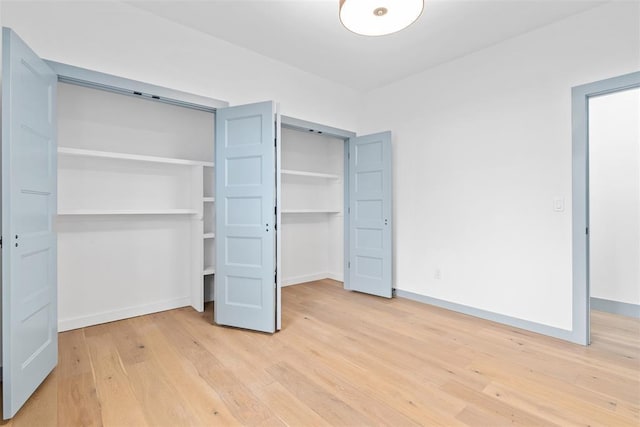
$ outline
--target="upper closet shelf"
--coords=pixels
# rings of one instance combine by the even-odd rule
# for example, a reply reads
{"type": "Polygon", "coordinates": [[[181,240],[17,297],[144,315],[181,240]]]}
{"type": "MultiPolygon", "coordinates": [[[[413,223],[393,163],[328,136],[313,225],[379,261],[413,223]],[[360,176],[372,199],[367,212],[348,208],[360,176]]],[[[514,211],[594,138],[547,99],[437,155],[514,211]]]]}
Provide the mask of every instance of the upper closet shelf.
{"type": "Polygon", "coordinates": [[[281,172],[282,175],[303,176],[305,177],[325,179],[336,179],[334,180],[340,179],[340,176],[336,174],[332,174],[320,173],[304,171],[294,170],[290,170],[282,169],[281,172]]]}
{"type": "Polygon", "coordinates": [[[75,209],[71,210],[62,210],[58,212],[58,215],[128,215],[189,215],[199,213],[195,210],[189,209],[150,209],[128,210],[106,209],[75,209]]]}
{"type": "Polygon", "coordinates": [[[99,151],[64,147],[58,147],[58,154],[73,156],[102,158],[126,160],[179,165],[213,167],[215,163],[209,162],[171,158],[151,156],[123,153],[99,151]]]}
{"type": "Polygon", "coordinates": [[[341,212],[339,210],[323,209],[284,209],[280,212],[283,214],[337,214],[341,212]]]}

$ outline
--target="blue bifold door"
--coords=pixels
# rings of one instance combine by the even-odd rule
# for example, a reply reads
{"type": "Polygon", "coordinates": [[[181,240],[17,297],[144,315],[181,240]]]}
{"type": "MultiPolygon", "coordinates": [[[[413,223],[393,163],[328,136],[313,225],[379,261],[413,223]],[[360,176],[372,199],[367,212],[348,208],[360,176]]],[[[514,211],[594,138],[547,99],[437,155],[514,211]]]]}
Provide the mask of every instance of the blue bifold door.
{"type": "Polygon", "coordinates": [[[218,109],[216,113],[216,263],[214,319],[217,324],[275,333],[277,309],[276,268],[276,230],[275,199],[276,195],[275,128],[275,105],[272,101],[254,104],[218,109]]]}
{"type": "Polygon", "coordinates": [[[5,28],[3,32],[2,74],[2,319],[3,419],[12,418],[57,364],[57,244],[54,224],[57,206],[56,121],[56,95],[57,75],[12,31],[5,28]]]}
{"type": "Polygon", "coordinates": [[[350,138],[349,143],[349,246],[349,258],[345,276],[348,277],[348,289],[358,291],[388,298],[392,297],[392,216],[391,131],[376,134],[350,138]]]}

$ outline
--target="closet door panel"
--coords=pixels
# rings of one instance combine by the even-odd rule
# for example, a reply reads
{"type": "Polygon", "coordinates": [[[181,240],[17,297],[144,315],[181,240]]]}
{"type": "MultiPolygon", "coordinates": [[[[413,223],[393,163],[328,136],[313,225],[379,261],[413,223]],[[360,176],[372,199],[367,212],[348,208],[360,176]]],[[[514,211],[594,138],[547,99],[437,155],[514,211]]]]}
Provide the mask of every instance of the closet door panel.
{"type": "Polygon", "coordinates": [[[392,210],[391,187],[391,132],[386,132],[349,139],[349,203],[350,211],[349,244],[350,249],[349,260],[349,289],[389,298],[392,296],[392,227],[391,216],[392,210]]]}
{"type": "Polygon", "coordinates": [[[5,28],[3,32],[2,167],[2,349],[3,387],[3,419],[12,418],[30,396],[57,364],[57,291],[56,273],[57,249],[54,225],[56,210],[56,93],[57,75],[12,31],[5,28]]]}
{"type": "Polygon", "coordinates": [[[216,112],[216,271],[214,318],[218,324],[274,333],[276,322],[275,255],[275,149],[274,145],[275,131],[274,117],[275,109],[273,102],[255,104],[221,109],[216,112]]]}

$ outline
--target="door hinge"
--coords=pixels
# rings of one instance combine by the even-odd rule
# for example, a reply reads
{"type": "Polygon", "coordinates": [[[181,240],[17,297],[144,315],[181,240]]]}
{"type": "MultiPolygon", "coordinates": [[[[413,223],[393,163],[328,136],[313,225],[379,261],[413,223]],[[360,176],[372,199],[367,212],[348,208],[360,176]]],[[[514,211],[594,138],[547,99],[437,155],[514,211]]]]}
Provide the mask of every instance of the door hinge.
{"type": "Polygon", "coordinates": [[[348,263],[348,267],[346,268],[350,268],[350,260],[348,263]]]}
{"type": "Polygon", "coordinates": [[[589,232],[589,227],[586,227],[585,231],[585,235],[586,233],[588,236],[589,232]]]}
{"type": "Polygon", "coordinates": [[[346,213],[350,214],[350,208],[349,206],[347,211],[349,211],[346,213]]]}
{"type": "Polygon", "coordinates": [[[0,250],[2,247],[2,240],[3,242],[1,235],[0,237],[0,250]]]}

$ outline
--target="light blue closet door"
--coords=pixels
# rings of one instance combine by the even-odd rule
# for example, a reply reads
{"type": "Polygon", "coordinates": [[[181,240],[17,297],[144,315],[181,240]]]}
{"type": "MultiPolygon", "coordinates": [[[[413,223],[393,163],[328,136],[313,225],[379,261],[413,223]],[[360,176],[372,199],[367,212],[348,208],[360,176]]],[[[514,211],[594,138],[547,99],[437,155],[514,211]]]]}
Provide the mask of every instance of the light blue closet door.
{"type": "Polygon", "coordinates": [[[55,230],[57,173],[56,152],[56,93],[57,77],[45,63],[11,30],[3,28],[2,87],[2,354],[3,376],[3,419],[12,418],[25,402],[57,364],[57,247],[55,230]]]}
{"type": "Polygon", "coordinates": [[[276,241],[275,218],[275,106],[272,101],[255,104],[218,109],[216,115],[216,262],[214,319],[218,324],[274,333],[276,326],[275,247],[276,241]]]}
{"type": "Polygon", "coordinates": [[[392,296],[392,233],[391,132],[352,138],[349,141],[349,208],[350,212],[349,223],[349,289],[389,298],[392,296]]]}

